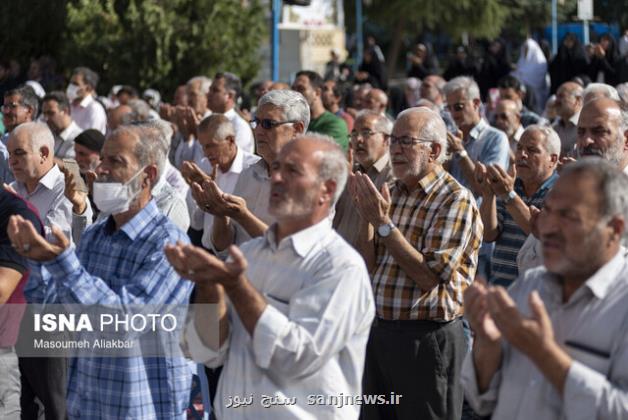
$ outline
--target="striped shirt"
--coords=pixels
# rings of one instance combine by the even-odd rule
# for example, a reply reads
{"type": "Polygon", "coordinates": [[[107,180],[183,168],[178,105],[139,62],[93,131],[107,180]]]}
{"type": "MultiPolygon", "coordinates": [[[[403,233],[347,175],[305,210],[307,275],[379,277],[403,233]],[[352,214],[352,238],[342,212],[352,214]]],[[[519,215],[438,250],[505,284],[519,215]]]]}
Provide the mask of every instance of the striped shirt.
{"type": "Polygon", "coordinates": [[[462,315],[462,295],[467,286],[472,282],[476,271],[478,252],[483,232],[483,226],[473,195],[440,166],[419,181],[419,187],[410,192],[398,180],[391,188],[391,207],[389,213],[392,221],[409,242],[423,255],[429,268],[439,277],[439,284],[431,290],[423,291],[399,266],[383,243],[375,238],[376,256],[376,271],[372,277],[378,317],[385,319],[450,321],[462,315]]]}
{"type": "MultiPolygon", "coordinates": [[[[491,261],[492,265],[490,283],[507,287],[518,277],[517,256],[519,251],[528,236],[516,223],[504,205],[502,200],[498,198],[496,202],[498,222],[499,236],[495,243],[495,249],[491,261]]],[[[531,197],[527,197],[524,190],[523,182],[518,177],[515,181],[514,190],[524,202],[528,206],[533,205],[541,210],[546,195],[553,186],[558,178],[558,174],[554,172],[531,197]]]]}
{"type": "MultiPolygon", "coordinates": [[[[38,264],[31,261],[31,277],[25,289],[28,302],[81,304],[92,305],[187,304],[193,283],[181,280],[167,260],[163,251],[164,246],[178,241],[189,242],[185,234],[177,228],[159,210],[152,199],[141,211],[119,229],[115,229],[113,218],[108,217],[85,230],[77,249],[70,247],[56,258],[44,264],[45,270],[38,264]]],[[[67,407],[69,419],[184,419],[190,391],[191,377],[187,363],[183,357],[97,357],[71,359],[68,375],[67,407]]]]}

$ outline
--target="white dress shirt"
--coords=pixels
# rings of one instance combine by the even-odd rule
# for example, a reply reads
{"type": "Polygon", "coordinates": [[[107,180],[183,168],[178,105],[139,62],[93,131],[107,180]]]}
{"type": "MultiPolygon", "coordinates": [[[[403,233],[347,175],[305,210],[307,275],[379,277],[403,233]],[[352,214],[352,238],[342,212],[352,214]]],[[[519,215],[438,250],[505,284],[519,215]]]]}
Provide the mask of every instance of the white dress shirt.
{"type": "Polygon", "coordinates": [[[528,304],[528,296],[533,290],[537,290],[546,308],[554,329],[555,340],[574,359],[566,377],[563,394],[559,394],[531,360],[504,340],[502,347],[502,360],[500,368],[493,378],[487,391],[480,395],[477,385],[472,353],[468,354],[463,366],[462,379],[467,400],[478,414],[484,416],[492,414],[492,420],[557,420],[628,419],[628,304],[628,262],[622,249],[613,259],[601,268],[591,277],[564,303],[560,279],[552,275],[543,267],[530,270],[510,286],[509,293],[524,316],[531,317],[531,311],[528,304]]]}
{"type": "MultiPolygon", "coordinates": [[[[49,240],[53,238],[51,227],[55,225],[59,227],[68,239],[73,239],[78,241],[78,236],[74,239],[72,228],[72,203],[64,196],[65,182],[65,177],[56,164],[39,180],[34,192],[30,193],[27,190],[25,184],[15,180],[11,185],[19,195],[32,204],[38,211],[43,222],[46,236],[49,240]]],[[[88,199],[87,206],[83,215],[89,224],[92,217],[92,210],[88,199]]]]}
{"type": "Polygon", "coordinates": [[[92,95],[88,95],[77,105],[71,104],[71,117],[82,130],[93,129],[97,129],[106,135],[107,121],[106,113],[102,105],[95,100],[92,95]]]}
{"type": "Polygon", "coordinates": [[[167,182],[166,178],[163,175],[154,186],[152,190],[152,194],[161,213],[168,217],[172,222],[184,232],[187,232],[190,225],[190,220],[189,213],[185,199],[167,182]]]}
{"type": "MultiPolygon", "coordinates": [[[[240,175],[244,170],[258,161],[260,157],[244,151],[237,146],[236,156],[229,170],[223,173],[219,167],[216,174],[216,182],[219,188],[225,193],[232,194],[240,175]]],[[[212,247],[211,242],[211,234],[214,216],[200,209],[189,191],[186,200],[190,213],[191,227],[196,230],[203,230],[201,242],[208,249],[212,247]]],[[[202,170],[208,174],[212,172],[212,167],[208,160],[204,158],[199,165],[202,170]]]]}
{"type": "Polygon", "coordinates": [[[75,159],[74,141],[76,137],[84,131],[72,120],[70,125],[65,129],[57,136],[55,136],[54,156],[60,159],[75,159]]]}
{"type": "Polygon", "coordinates": [[[375,310],[369,276],[362,258],[332,229],[330,219],[326,218],[317,224],[285,238],[277,245],[274,224],[264,235],[243,244],[241,249],[248,262],[247,276],[252,284],[265,298],[268,304],[258,321],[252,336],[246,331],[233,307],[229,306],[230,335],[220,351],[214,351],[204,346],[191,321],[186,330],[187,345],[193,359],[212,367],[224,365],[219,382],[215,402],[216,415],[222,420],[237,419],[300,419],[358,419],[360,405],[333,405],[330,397],[361,395],[361,386],[367,342],[375,310]],[[244,398],[252,397],[252,405],[228,409],[230,399],[237,396],[244,398]],[[262,405],[264,396],[277,397],[280,402],[290,399],[290,405],[271,406],[265,409],[262,405]],[[325,397],[328,404],[312,404],[318,395],[325,397]]]}
{"type": "Polygon", "coordinates": [[[232,108],[223,114],[231,121],[234,127],[236,144],[245,151],[250,153],[254,153],[254,139],[252,130],[249,123],[245,120],[232,108]]]}
{"type": "Polygon", "coordinates": [[[185,199],[189,190],[189,186],[185,181],[180,171],[171,164],[169,160],[166,160],[166,163],[163,176],[166,180],[170,186],[172,186],[177,193],[183,198],[185,199]]]}

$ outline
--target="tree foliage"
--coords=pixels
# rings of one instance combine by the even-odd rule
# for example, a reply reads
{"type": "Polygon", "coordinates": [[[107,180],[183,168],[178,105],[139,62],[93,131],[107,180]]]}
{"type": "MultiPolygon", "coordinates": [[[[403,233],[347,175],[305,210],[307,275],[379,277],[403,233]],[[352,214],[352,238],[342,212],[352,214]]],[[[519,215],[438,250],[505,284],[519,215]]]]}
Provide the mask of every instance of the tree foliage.
{"type": "Polygon", "coordinates": [[[80,0],[67,4],[67,24],[62,51],[65,65],[88,65],[103,74],[103,84],[108,85],[123,82],[143,88],[151,86],[171,91],[180,83],[197,74],[211,75],[217,71],[228,70],[238,74],[245,80],[252,78],[257,72],[259,64],[257,54],[261,39],[265,32],[265,13],[258,1],[243,2],[231,0],[206,1],[202,0],[80,0]]]}

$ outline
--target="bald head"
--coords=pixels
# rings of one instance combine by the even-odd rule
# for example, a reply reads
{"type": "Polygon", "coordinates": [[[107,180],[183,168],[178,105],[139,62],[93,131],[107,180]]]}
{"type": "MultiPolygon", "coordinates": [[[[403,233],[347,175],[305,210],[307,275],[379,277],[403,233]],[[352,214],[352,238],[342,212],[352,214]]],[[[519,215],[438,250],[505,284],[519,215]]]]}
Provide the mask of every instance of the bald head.
{"type": "Polygon", "coordinates": [[[423,140],[433,142],[440,145],[440,152],[435,158],[436,162],[441,163],[445,160],[446,156],[447,142],[447,130],[444,122],[439,113],[425,107],[414,107],[402,111],[398,116],[393,127],[393,135],[400,137],[406,135],[423,140]]]}
{"type": "Polygon", "coordinates": [[[123,124],[126,116],[132,114],[134,110],[130,106],[126,105],[121,105],[109,111],[108,120],[108,125],[111,131],[116,129],[123,124]]]}
{"type": "Polygon", "coordinates": [[[583,102],[582,98],[583,92],[583,88],[579,84],[572,82],[564,82],[558,89],[556,94],[555,105],[557,114],[561,117],[562,120],[569,120],[574,115],[581,111],[583,102]]]}
{"type": "Polygon", "coordinates": [[[379,89],[374,88],[367,93],[366,98],[365,104],[367,109],[380,113],[384,113],[386,109],[388,102],[388,97],[385,92],[379,89]]]}
{"type": "Polygon", "coordinates": [[[37,183],[54,165],[54,138],[47,124],[36,122],[28,122],[19,125],[12,131],[9,137],[7,147],[9,154],[9,166],[16,180],[26,184],[28,190],[33,191],[37,183]]]}

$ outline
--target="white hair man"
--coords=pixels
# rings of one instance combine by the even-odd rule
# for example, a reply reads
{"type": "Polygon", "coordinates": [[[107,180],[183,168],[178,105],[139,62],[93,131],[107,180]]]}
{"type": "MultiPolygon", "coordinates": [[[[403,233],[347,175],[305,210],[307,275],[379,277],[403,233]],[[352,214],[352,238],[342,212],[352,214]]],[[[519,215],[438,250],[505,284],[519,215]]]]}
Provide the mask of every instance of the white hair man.
{"type": "Polygon", "coordinates": [[[586,103],[592,100],[601,98],[605,97],[613,100],[618,102],[622,101],[616,89],[612,86],[604,83],[589,83],[583,92],[583,103],[587,104],[586,103]]]}
{"type": "Polygon", "coordinates": [[[347,182],[346,156],[330,137],[308,134],[291,141],[283,147],[271,167],[271,192],[268,208],[277,221],[260,237],[243,244],[241,250],[235,246],[230,248],[231,261],[224,262],[198,248],[187,246],[170,246],[165,251],[176,270],[197,284],[197,303],[212,303],[217,312],[198,304],[186,333],[189,350],[194,359],[212,367],[224,364],[214,404],[217,418],[226,419],[258,418],[262,412],[274,418],[358,418],[359,405],[330,406],[328,396],[360,396],[366,343],[374,313],[374,304],[367,271],[361,258],[331,227],[329,214],[347,182]],[[250,394],[254,396],[246,407],[233,402],[250,394]],[[265,397],[283,402],[278,405],[269,404],[265,397]],[[210,328],[209,321],[219,322],[219,329],[210,328]]]}
{"type": "Polygon", "coordinates": [[[437,112],[421,107],[406,110],[399,114],[390,137],[390,156],[396,181],[390,189],[386,183],[379,192],[366,174],[355,173],[350,183],[351,194],[361,219],[359,248],[371,273],[376,303],[377,315],[369,340],[364,379],[366,394],[399,394],[405,396],[399,404],[362,406],[365,419],[391,419],[429,418],[460,419],[463,397],[459,376],[466,348],[462,322],[462,292],[472,283],[476,270],[478,252],[482,236],[482,223],[474,198],[468,189],[461,186],[442,166],[447,145],[445,124],[437,112]]]}
{"type": "Polygon", "coordinates": [[[545,206],[537,219],[545,266],[525,272],[507,291],[499,286],[488,287],[477,281],[464,293],[465,314],[475,333],[472,352],[467,355],[463,370],[463,382],[467,399],[478,414],[495,420],[526,419],[624,419],[628,409],[628,310],[628,266],[621,244],[626,235],[628,178],[615,167],[602,159],[589,157],[567,166],[545,200],[545,206]]]}
{"type": "MultiPolygon", "coordinates": [[[[83,207],[74,207],[64,194],[65,186],[65,176],[54,161],[54,139],[51,131],[45,123],[28,122],[20,125],[11,133],[8,144],[10,168],[15,178],[11,186],[17,193],[32,203],[42,217],[47,237],[51,237],[51,228],[56,225],[68,238],[73,238],[72,220],[73,216],[73,209],[79,215],[85,218],[85,224],[91,223],[92,211],[88,199],[83,207]]],[[[73,236],[76,241],[78,236],[73,236]]]]}
{"type": "Polygon", "coordinates": [[[482,199],[480,210],[484,227],[484,242],[495,242],[495,248],[491,261],[491,272],[490,283],[508,287],[518,276],[517,255],[531,229],[531,206],[541,209],[546,196],[558,178],[556,170],[559,159],[561,145],[559,136],[552,128],[538,125],[530,125],[525,130],[517,146],[514,165],[507,172],[497,165],[485,166],[481,164],[476,165],[476,180],[482,187],[482,199]]]}

